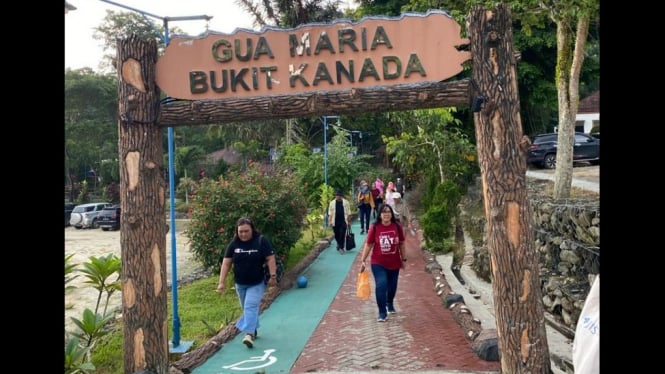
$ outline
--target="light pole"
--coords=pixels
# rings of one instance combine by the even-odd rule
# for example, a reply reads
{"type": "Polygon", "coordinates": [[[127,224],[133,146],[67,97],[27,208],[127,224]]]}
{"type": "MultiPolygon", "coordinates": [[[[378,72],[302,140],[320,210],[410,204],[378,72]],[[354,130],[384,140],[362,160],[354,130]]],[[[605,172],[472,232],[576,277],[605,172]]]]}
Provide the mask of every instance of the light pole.
{"type": "MultiPolygon", "coordinates": [[[[359,136],[361,148],[362,146],[362,131],[358,130],[351,130],[341,127],[343,126],[337,125],[333,125],[341,130],[346,132],[349,134],[350,140],[350,146],[353,147],[353,134],[358,134],[359,136]]],[[[359,152],[357,153],[361,153],[363,152],[359,152]]]]}
{"type": "MultiPolygon", "coordinates": [[[[339,116],[323,116],[324,137],[324,186],[327,188],[325,189],[327,192],[328,180],[328,169],[327,162],[328,158],[327,153],[327,130],[328,124],[327,122],[328,118],[335,119],[339,120],[339,116]]],[[[324,214],[324,229],[328,227],[328,210],[327,205],[324,214]]]]}
{"type": "Polygon", "coordinates": [[[360,143],[359,152],[357,153],[362,153],[362,131],[356,130],[346,130],[349,131],[351,140],[351,147],[353,147],[353,134],[359,134],[360,143]]]}
{"type": "MultiPolygon", "coordinates": [[[[173,339],[170,343],[169,348],[170,353],[185,353],[191,346],[194,341],[180,341],[180,322],[178,310],[177,283],[176,239],[175,216],[175,186],[174,177],[175,173],[174,168],[174,132],[173,127],[168,127],[169,181],[170,205],[171,256],[172,274],[172,278],[171,285],[172,289],[173,319],[173,339]]],[[[168,24],[169,20],[174,21],[203,20],[209,21],[213,16],[204,15],[173,17],[162,17],[124,5],[107,0],[99,0],[107,3],[136,12],[142,15],[162,20],[164,27],[164,43],[167,47],[169,43],[169,33],[168,24]]],[[[164,103],[168,103],[171,100],[168,97],[164,103]]]]}
{"type": "MultiPolygon", "coordinates": [[[[359,134],[360,142],[360,146],[359,150],[363,149],[362,148],[362,131],[356,130],[349,130],[342,127],[338,125],[335,126],[348,133],[350,138],[350,145],[352,149],[353,147],[353,135],[355,134],[359,134]]],[[[350,183],[350,189],[352,195],[354,193],[353,182],[353,178],[350,183]]],[[[361,151],[359,152],[353,152],[349,153],[349,158],[351,158],[357,154],[358,153],[362,153],[361,151]]]]}

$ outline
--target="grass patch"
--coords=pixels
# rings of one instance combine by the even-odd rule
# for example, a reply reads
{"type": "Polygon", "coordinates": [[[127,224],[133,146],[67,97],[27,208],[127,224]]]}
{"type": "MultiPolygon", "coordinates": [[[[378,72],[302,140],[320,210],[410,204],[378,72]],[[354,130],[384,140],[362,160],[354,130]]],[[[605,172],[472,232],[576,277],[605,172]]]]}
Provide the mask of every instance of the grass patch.
{"type": "MultiPolygon", "coordinates": [[[[180,320],[180,333],[181,341],[193,341],[192,350],[205,343],[218,333],[222,328],[235,321],[241,315],[241,309],[236,295],[232,275],[228,276],[226,280],[227,285],[225,293],[220,296],[216,291],[219,274],[198,280],[178,288],[178,313],[180,320]]],[[[111,332],[100,340],[93,350],[92,359],[93,363],[96,367],[95,374],[124,374],[123,361],[123,331],[122,320],[110,326],[111,332]]],[[[312,238],[307,231],[290,251],[289,258],[285,266],[287,271],[295,266],[312,251],[318,241],[312,238]]],[[[172,296],[169,291],[168,308],[168,329],[169,339],[173,338],[173,315],[172,296]]],[[[316,233],[318,237],[326,237],[332,233],[330,229],[325,230],[321,229],[316,233]]]]}

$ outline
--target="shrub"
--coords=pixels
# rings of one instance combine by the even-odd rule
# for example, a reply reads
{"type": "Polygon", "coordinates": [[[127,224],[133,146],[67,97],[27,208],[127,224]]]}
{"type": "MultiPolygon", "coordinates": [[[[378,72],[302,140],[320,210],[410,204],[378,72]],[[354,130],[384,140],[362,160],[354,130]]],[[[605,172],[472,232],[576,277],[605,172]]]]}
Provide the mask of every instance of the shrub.
{"type": "Polygon", "coordinates": [[[215,271],[219,271],[219,261],[228,244],[233,237],[237,220],[242,217],[249,217],[254,223],[255,227],[269,238],[277,255],[286,263],[288,258],[289,251],[301,236],[306,214],[306,200],[302,191],[302,186],[296,183],[297,178],[293,178],[289,173],[267,173],[254,163],[250,163],[247,169],[241,172],[237,171],[230,172],[226,178],[222,176],[217,180],[203,179],[196,194],[191,199],[191,219],[190,226],[185,232],[191,241],[191,250],[205,268],[215,271]]]}
{"type": "MultiPolygon", "coordinates": [[[[451,231],[456,218],[459,213],[458,205],[461,200],[461,195],[457,185],[450,181],[446,181],[441,184],[433,185],[432,191],[428,194],[428,208],[422,218],[422,226],[425,233],[425,237],[428,247],[433,248],[440,248],[444,250],[448,250],[445,240],[451,238],[451,231]]],[[[437,253],[440,250],[431,249],[437,253]]]]}

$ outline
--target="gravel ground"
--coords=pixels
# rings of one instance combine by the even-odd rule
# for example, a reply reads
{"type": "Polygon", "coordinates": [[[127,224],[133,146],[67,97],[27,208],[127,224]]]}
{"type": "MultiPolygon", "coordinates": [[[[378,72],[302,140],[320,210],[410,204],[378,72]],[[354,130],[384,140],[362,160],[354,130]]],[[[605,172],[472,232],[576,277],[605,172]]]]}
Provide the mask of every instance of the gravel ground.
{"type": "MultiPolygon", "coordinates": [[[[76,229],[72,227],[65,227],[65,255],[74,254],[70,261],[75,264],[80,264],[89,261],[89,257],[102,257],[112,253],[121,258],[120,237],[120,231],[104,231],[100,229],[76,229]]],[[[65,331],[74,331],[76,327],[69,317],[81,319],[84,309],[88,308],[94,311],[98,295],[97,290],[84,283],[86,279],[82,274],[68,284],[77,287],[65,293],[65,331]]],[[[177,276],[179,283],[189,275],[200,270],[200,264],[194,259],[189,247],[188,238],[182,233],[186,226],[185,221],[176,221],[176,252],[177,276]]],[[[166,259],[167,279],[169,290],[172,278],[171,273],[171,233],[167,233],[166,240],[166,259]]],[[[121,293],[117,292],[110,298],[108,310],[121,310],[121,293]]]]}

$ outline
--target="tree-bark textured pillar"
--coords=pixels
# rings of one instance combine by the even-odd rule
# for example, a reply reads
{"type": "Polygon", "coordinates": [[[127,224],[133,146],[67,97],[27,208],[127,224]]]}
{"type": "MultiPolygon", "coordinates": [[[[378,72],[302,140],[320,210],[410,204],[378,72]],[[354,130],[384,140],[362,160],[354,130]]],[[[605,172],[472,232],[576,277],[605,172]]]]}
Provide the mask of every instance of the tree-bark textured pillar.
{"type": "Polygon", "coordinates": [[[502,372],[507,374],[528,373],[550,374],[551,370],[540,284],[538,255],[534,248],[532,221],[526,187],[526,153],[529,139],[523,136],[520,115],[516,68],[510,12],[504,4],[499,4],[495,11],[474,7],[469,14],[468,27],[471,44],[473,86],[475,129],[482,181],[487,227],[487,243],[491,261],[493,293],[502,372]]]}
{"type": "Polygon", "coordinates": [[[156,123],[159,113],[159,89],[155,83],[155,65],[157,58],[157,46],[154,40],[144,41],[133,35],[117,42],[118,97],[119,103],[119,151],[121,207],[121,227],[120,231],[122,272],[122,311],[124,331],[124,373],[130,374],[145,370],[160,374],[168,373],[166,258],[165,183],[162,171],[163,157],[162,132],[156,123]]]}

